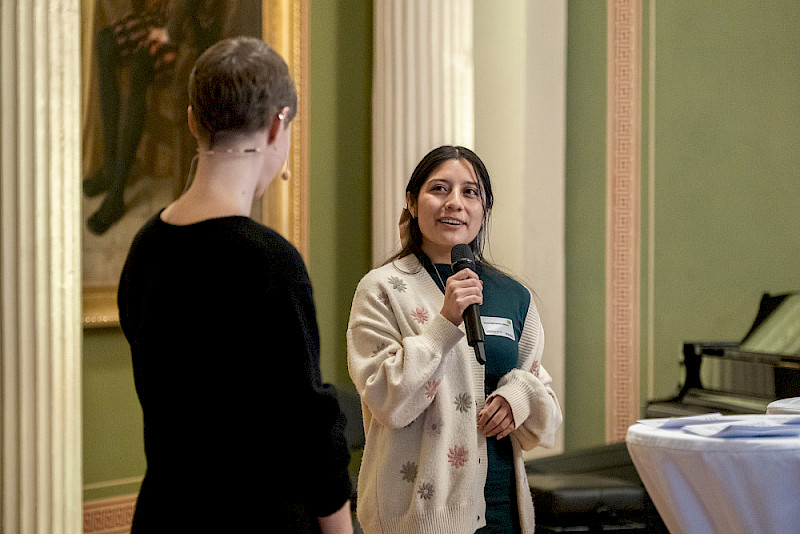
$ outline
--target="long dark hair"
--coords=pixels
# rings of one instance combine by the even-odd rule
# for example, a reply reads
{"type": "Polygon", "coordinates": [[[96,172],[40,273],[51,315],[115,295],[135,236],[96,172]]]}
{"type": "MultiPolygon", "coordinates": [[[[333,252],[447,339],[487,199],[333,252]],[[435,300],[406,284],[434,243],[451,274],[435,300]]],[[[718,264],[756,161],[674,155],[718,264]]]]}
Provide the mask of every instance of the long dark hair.
{"type": "MultiPolygon", "coordinates": [[[[434,149],[424,156],[417,165],[410,178],[405,191],[411,203],[416,203],[422,187],[430,175],[443,164],[451,160],[465,160],[470,163],[480,184],[480,193],[483,206],[483,221],[476,237],[469,245],[478,263],[486,263],[483,257],[483,252],[490,215],[493,203],[493,196],[489,174],[482,160],[470,149],[460,146],[445,145],[434,149]]],[[[402,249],[385,262],[387,263],[414,253],[422,262],[427,257],[422,250],[423,237],[416,217],[410,217],[408,229],[409,235],[402,245],[402,249]]]]}

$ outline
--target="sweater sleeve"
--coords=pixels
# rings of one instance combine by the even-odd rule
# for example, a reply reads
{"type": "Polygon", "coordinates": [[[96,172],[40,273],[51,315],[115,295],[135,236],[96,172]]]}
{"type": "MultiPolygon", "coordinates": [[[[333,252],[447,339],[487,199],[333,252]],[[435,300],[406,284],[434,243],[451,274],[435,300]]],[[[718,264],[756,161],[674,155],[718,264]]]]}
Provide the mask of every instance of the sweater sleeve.
{"type": "Polygon", "coordinates": [[[413,422],[432,402],[438,376],[444,361],[465,334],[435,310],[425,306],[411,288],[407,289],[403,282],[395,278],[384,279],[385,271],[371,271],[360,283],[355,293],[347,334],[349,372],[363,402],[379,423],[390,428],[401,428],[413,422]]]}
{"type": "Polygon", "coordinates": [[[305,382],[297,381],[301,386],[296,388],[294,402],[306,420],[303,429],[304,439],[293,446],[303,457],[298,461],[307,463],[308,473],[299,480],[301,493],[306,495],[311,513],[321,518],[339,509],[351,496],[352,486],[348,469],[350,455],[344,432],[346,422],[338,401],[336,389],[330,384],[324,383],[321,378],[320,366],[319,335],[310,283],[289,284],[296,320],[293,332],[294,341],[289,343],[295,345],[298,362],[304,362],[302,374],[306,377],[305,382]],[[312,491],[306,485],[310,476],[315,480],[312,491]],[[313,456],[314,462],[308,462],[313,456]]]}
{"type": "Polygon", "coordinates": [[[508,401],[511,407],[516,427],[512,434],[516,437],[523,449],[529,450],[537,446],[552,447],[555,442],[555,434],[562,422],[562,415],[559,403],[551,386],[552,378],[541,364],[544,342],[544,331],[535,304],[531,299],[520,340],[518,367],[505,375],[500,381],[497,389],[492,395],[500,395],[508,401]]]}

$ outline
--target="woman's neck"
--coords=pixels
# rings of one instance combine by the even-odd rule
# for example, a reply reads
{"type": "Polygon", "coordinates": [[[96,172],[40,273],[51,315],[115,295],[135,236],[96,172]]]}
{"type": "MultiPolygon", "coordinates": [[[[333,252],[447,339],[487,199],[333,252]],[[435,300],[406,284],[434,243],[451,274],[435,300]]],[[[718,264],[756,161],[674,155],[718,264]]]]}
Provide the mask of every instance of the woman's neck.
{"type": "Polygon", "coordinates": [[[423,252],[433,264],[450,264],[450,252],[441,250],[437,248],[423,245],[422,250],[423,252]]]}
{"type": "Polygon", "coordinates": [[[207,219],[228,216],[249,216],[256,196],[261,194],[259,179],[264,171],[263,156],[259,154],[249,154],[232,156],[222,155],[209,157],[200,155],[195,174],[189,188],[162,213],[162,219],[166,222],[174,224],[189,224],[207,219]]]}

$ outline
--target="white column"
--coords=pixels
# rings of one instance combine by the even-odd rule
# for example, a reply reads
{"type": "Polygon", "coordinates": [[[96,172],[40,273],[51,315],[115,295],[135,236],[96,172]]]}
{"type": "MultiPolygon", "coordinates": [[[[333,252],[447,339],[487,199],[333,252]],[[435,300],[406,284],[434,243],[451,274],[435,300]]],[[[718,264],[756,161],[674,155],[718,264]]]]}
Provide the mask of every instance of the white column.
{"type": "Polygon", "coordinates": [[[3,0],[0,15],[0,366],[0,512],[0,532],[17,533],[81,533],[81,385],[80,250],[79,235],[80,207],[80,5],[79,0],[32,0],[24,2],[3,0]]]}
{"type": "MultiPolygon", "coordinates": [[[[535,292],[545,332],[543,364],[553,377],[553,387],[564,409],[565,389],[565,231],[566,73],[567,5],[561,0],[504,0],[500,3],[474,0],[475,35],[475,145],[491,176],[495,199],[487,250],[488,258],[530,285],[535,292]]],[[[553,449],[536,448],[526,453],[527,458],[555,454],[563,451],[563,424],[553,449]]]]}
{"type": "MultiPolygon", "coordinates": [[[[565,252],[566,184],[566,122],[567,4],[558,0],[542,0],[527,5],[526,117],[525,204],[522,228],[525,256],[523,273],[532,284],[540,300],[540,311],[545,330],[545,345],[543,362],[553,378],[553,387],[564,409],[565,405],[566,281],[565,252]]],[[[558,431],[555,449],[549,451],[538,448],[527,456],[552,454],[564,450],[564,424],[558,431]]]]}
{"type": "Polygon", "coordinates": [[[416,164],[428,151],[442,144],[456,144],[474,148],[474,101],[472,49],[473,13],[472,0],[374,0],[373,129],[372,170],[373,228],[372,256],[374,264],[380,264],[399,247],[398,219],[405,202],[405,186],[416,164]]]}

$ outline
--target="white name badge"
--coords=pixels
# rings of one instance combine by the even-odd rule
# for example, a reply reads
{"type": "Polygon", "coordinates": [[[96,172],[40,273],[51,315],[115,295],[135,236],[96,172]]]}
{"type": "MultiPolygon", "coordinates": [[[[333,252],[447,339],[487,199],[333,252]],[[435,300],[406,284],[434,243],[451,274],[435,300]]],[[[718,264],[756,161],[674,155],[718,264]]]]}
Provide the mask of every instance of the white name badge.
{"type": "Polygon", "coordinates": [[[513,327],[513,323],[511,319],[496,317],[491,317],[481,316],[481,321],[486,335],[501,336],[515,341],[515,335],[513,327]]]}

